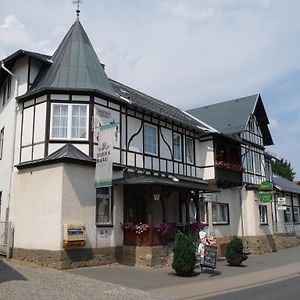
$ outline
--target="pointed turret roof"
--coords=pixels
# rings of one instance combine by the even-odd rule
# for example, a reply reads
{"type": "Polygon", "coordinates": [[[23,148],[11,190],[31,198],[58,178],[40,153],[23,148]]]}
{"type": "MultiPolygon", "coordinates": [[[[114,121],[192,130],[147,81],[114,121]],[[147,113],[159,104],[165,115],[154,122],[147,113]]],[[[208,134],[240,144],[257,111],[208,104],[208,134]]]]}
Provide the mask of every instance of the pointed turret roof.
{"type": "Polygon", "coordinates": [[[53,63],[41,71],[32,87],[24,96],[28,96],[47,89],[65,91],[63,90],[80,91],[92,91],[99,92],[106,95],[113,96],[117,96],[112,87],[105,73],[103,66],[99,60],[95,51],[85,31],[78,18],[75,21],[53,55],[51,59],[53,63]]]}

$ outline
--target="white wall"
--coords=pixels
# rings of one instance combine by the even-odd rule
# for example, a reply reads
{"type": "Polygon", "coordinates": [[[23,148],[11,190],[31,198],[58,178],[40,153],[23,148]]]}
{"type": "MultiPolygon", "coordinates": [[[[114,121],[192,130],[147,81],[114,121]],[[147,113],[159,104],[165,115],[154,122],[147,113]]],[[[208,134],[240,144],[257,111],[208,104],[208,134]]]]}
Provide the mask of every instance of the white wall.
{"type": "Polygon", "coordinates": [[[61,222],[62,198],[62,180],[63,170],[62,165],[54,165],[52,166],[38,167],[20,171],[14,174],[13,180],[14,188],[12,198],[10,211],[11,215],[11,220],[15,229],[14,236],[14,247],[18,248],[33,249],[59,250],[61,245],[61,237],[62,233],[61,222]]]}
{"type": "Polygon", "coordinates": [[[240,198],[240,190],[238,187],[234,187],[236,188],[224,189],[222,190],[220,194],[220,203],[228,203],[229,205],[229,216],[230,224],[228,225],[221,225],[213,224],[213,230],[216,237],[242,235],[242,231],[240,202],[239,200],[240,198]]]}
{"type": "MultiPolygon", "coordinates": [[[[113,227],[96,227],[95,223],[96,207],[96,190],[94,184],[94,179],[95,169],[92,167],[69,164],[64,164],[64,168],[62,201],[62,213],[61,228],[65,224],[81,224],[86,226],[87,241],[86,248],[95,247],[110,247],[124,244],[123,243],[123,234],[119,223],[123,221],[123,186],[114,186],[113,197],[113,227]]],[[[61,240],[64,238],[61,235],[61,240]]]]}

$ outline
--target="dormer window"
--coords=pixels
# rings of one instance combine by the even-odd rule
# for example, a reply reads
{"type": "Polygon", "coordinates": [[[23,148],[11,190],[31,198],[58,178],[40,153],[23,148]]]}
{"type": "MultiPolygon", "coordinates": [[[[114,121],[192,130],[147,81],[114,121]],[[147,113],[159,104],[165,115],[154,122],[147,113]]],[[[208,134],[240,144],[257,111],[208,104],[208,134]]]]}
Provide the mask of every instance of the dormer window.
{"type": "Polygon", "coordinates": [[[51,138],[54,139],[79,140],[87,140],[88,124],[88,105],[68,104],[52,104],[51,132],[51,138]]]}

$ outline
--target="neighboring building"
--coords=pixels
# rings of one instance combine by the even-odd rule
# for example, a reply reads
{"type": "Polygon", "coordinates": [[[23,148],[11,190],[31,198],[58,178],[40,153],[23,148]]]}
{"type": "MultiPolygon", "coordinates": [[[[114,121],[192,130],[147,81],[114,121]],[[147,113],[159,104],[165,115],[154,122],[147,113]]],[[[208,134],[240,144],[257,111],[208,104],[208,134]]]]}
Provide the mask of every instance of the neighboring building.
{"type": "Polygon", "coordinates": [[[273,180],[275,193],[274,196],[274,230],[279,233],[289,233],[291,234],[296,233],[298,236],[300,233],[300,187],[294,183],[276,174],[273,174],[273,180]]]}
{"type": "Polygon", "coordinates": [[[117,261],[152,266],[167,263],[170,250],[168,244],[174,240],[175,229],[193,232],[199,220],[206,224],[210,234],[215,234],[221,244],[233,236],[239,235],[249,242],[249,249],[254,240],[265,241],[272,232],[270,204],[259,205],[257,186],[262,182],[271,180],[269,161],[264,152],[264,147],[273,143],[270,135],[266,113],[259,95],[219,104],[221,115],[216,106],[214,112],[205,107],[207,118],[196,114],[195,110],[188,113],[108,78],[78,18],[52,56],[20,50],[1,61],[0,78],[0,187],[1,221],[11,221],[14,227],[14,242],[13,257],[30,260],[59,268],[63,268],[110,263],[117,261]],[[95,173],[96,157],[100,162],[99,150],[108,149],[109,144],[103,143],[99,146],[98,141],[104,134],[100,129],[113,127],[113,143],[112,186],[95,187],[95,173]],[[157,225],[172,229],[165,235],[156,229],[157,225]],[[131,230],[133,225],[145,224],[131,230]],[[135,233],[145,230],[144,235],[135,233]],[[231,114],[226,115],[226,108],[231,114]],[[235,108],[239,113],[232,113],[235,108]],[[218,122],[214,123],[213,115],[218,122]]]}
{"type": "Polygon", "coordinates": [[[226,242],[228,236],[232,236],[234,231],[239,235],[243,237],[246,245],[251,252],[261,252],[274,250],[274,243],[269,241],[277,238],[273,238],[274,230],[273,225],[272,202],[264,202],[260,201],[260,193],[259,188],[261,183],[266,182],[272,182],[271,157],[265,151],[265,147],[274,144],[268,126],[269,122],[260,94],[250,96],[188,110],[189,113],[219,131],[224,136],[214,135],[215,171],[215,181],[218,187],[222,189],[219,202],[228,205],[229,214],[234,214],[225,226],[213,226],[217,236],[223,237],[220,241],[226,242]],[[235,224],[238,220],[235,217],[237,210],[240,214],[239,224],[235,224]]]}

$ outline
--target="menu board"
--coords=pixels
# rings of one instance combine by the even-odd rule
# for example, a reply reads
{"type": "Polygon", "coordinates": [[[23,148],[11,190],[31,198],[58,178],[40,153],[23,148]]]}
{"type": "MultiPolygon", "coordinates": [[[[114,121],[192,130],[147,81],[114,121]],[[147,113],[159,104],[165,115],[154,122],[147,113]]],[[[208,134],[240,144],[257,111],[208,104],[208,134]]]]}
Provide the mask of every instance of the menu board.
{"type": "Polygon", "coordinates": [[[209,245],[205,245],[205,253],[204,260],[202,264],[203,267],[215,269],[216,268],[217,254],[217,248],[214,246],[209,245]]]}

